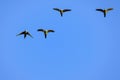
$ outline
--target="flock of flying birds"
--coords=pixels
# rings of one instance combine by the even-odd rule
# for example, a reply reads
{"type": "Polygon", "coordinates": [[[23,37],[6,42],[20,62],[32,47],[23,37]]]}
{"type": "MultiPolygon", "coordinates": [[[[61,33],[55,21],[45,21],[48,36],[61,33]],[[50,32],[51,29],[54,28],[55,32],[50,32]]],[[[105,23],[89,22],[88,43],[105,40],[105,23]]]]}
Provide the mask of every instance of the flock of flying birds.
{"type": "MultiPolygon", "coordinates": [[[[53,8],[53,10],[55,10],[59,12],[62,18],[64,12],[67,12],[72,10],[70,9],[63,9],[53,8]]],[[[111,10],[113,10],[113,8],[110,8],[106,9],[96,9],[96,11],[100,11],[101,12],[105,15],[103,16],[106,17],[107,12],[111,10]]],[[[47,34],[50,32],[56,32],[53,30],[49,30],[39,29],[36,31],[40,31],[44,33],[45,38],[47,38],[47,34]]],[[[24,36],[25,39],[27,35],[28,35],[33,38],[31,34],[26,30],[18,34],[17,35],[17,36],[21,35],[25,35],[24,36]]]]}

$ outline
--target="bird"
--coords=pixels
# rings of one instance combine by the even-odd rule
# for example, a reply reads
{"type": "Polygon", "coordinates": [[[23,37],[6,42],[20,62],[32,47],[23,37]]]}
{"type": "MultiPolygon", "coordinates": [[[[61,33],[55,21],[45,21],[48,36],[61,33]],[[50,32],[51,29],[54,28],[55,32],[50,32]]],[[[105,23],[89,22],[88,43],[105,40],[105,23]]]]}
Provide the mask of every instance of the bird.
{"type": "Polygon", "coordinates": [[[108,11],[113,10],[113,8],[109,8],[107,9],[96,9],[96,11],[100,11],[104,13],[104,16],[105,18],[108,11]]]}
{"type": "Polygon", "coordinates": [[[24,35],[24,39],[25,39],[27,35],[28,35],[33,38],[31,34],[26,30],[23,31],[15,36],[24,35]]]}
{"type": "Polygon", "coordinates": [[[59,11],[62,18],[64,12],[67,12],[72,10],[70,9],[63,9],[53,8],[53,10],[59,11]]]}
{"type": "Polygon", "coordinates": [[[53,30],[49,30],[39,29],[36,31],[40,31],[44,32],[45,39],[46,37],[47,39],[47,34],[50,32],[56,32],[53,30]]]}

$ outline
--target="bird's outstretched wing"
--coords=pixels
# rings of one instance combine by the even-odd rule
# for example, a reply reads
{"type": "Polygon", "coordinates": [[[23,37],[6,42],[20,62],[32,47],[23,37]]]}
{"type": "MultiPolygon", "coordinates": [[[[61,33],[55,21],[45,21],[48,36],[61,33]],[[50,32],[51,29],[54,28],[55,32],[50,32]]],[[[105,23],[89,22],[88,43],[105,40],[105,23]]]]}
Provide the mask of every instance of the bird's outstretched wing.
{"type": "Polygon", "coordinates": [[[53,8],[53,10],[59,11],[61,10],[57,8],[53,8]]]}
{"type": "Polygon", "coordinates": [[[37,31],[41,31],[44,32],[46,30],[42,29],[38,29],[37,31]]]}
{"type": "Polygon", "coordinates": [[[28,31],[26,34],[33,38],[33,37],[28,31]]]}
{"type": "Polygon", "coordinates": [[[71,9],[64,9],[63,12],[71,11],[71,9]]]}
{"type": "Polygon", "coordinates": [[[48,32],[56,32],[53,30],[48,30],[48,32]]]}
{"type": "Polygon", "coordinates": [[[113,8],[108,8],[107,11],[113,10],[113,8]]]}
{"type": "Polygon", "coordinates": [[[96,9],[96,11],[99,11],[104,12],[104,10],[102,9],[96,9]]]}
{"type": "Polygon", "coordinates": [[[16,35],[17,36],[24,34],[25,34],[25,31],[22,32],[16,35]]]}

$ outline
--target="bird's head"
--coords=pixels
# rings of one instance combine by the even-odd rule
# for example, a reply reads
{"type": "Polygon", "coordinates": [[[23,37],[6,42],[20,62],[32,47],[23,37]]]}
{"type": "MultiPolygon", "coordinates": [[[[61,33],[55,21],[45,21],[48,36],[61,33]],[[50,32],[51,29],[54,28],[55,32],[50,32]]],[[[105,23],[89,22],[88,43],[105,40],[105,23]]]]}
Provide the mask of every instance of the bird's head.
{"type": "Polygon", "coordinates": [[[24,31],[27,32],[27,30],[24,31]]]}

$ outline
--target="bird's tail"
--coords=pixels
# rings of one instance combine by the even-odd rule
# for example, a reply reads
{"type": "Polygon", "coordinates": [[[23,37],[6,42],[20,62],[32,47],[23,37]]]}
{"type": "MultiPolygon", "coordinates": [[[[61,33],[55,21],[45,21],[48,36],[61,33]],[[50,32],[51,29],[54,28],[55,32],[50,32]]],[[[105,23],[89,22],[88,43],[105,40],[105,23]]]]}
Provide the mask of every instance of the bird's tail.
{"type": "Polygon", "coordinates": [[[47,38],[47,34],[45,33],[44,32],[45,38],[47,38]]]}
{"type": "Polygon", "coordinates": [[[63,16],[63,12],[60,12],[61,18],[63,16]]]}
{"type": "Polygon", "coordinates": [[[26,34],[24,34],[24,40],[26,38],[26,34]]]}
{"type": "Polygon", "coordinates": [[[104,12],[104,17],[106,17],[106,12],[104,12]]]}

